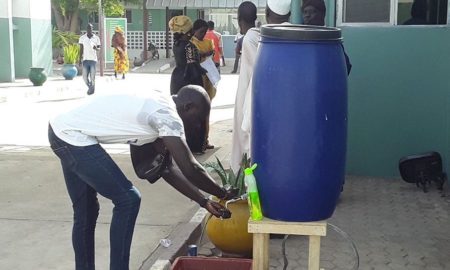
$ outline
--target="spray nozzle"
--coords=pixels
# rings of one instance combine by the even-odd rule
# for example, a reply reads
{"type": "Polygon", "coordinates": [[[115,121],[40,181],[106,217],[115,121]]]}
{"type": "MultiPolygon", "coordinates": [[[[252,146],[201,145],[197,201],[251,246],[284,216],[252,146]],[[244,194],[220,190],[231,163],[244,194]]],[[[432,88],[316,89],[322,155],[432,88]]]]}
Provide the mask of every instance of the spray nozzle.
{"type": "Polygon", "coordinates": [[[245,175],[250,175],[254,173],[252,172],[256,169],[257,165],[256,163],[254,164],[250,167],[245,169],[244,172],[245,175]]]}

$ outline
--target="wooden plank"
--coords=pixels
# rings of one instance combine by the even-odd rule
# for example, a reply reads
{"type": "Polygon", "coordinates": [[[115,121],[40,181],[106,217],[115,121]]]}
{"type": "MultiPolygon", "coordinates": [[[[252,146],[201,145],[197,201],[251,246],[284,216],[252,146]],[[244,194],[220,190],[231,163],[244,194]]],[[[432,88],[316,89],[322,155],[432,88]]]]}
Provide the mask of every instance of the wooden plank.
{"type": "Polygon", "coordinates": [[[252,269],[255,270],[268,270],[269,268],[269,234],[264,234],[256,233],[254,234],[253,235],[253,256],[252,269]]]}
{"type": "Polygon", "coordinates": [[[308,235],[325,236],[327,229],[327,221],[309,222],[290,222],[278,221],[266,218],[259,221],[255,221],[250,219],[248,223],[248,233],[274,233],[283,234],[304,235],[308,235]]]}
{"type": "Polygon", "coordinates": [[[320,240],[321,242],[320,236],[310,236],[309,239],[309,255],[308,270],[319,270],[320,256],[320,240]]]}

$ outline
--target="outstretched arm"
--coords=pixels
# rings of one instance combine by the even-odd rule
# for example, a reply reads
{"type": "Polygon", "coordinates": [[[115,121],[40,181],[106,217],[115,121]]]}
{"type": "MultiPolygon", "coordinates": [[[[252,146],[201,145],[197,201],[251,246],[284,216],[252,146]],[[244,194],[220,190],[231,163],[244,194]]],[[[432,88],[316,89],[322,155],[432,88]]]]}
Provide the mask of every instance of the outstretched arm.
{"type": "Polygon", "coordinates": [[[212,214],[217,217],[222,217],[226,218],[230,216],[230,212],[221,205],[206,198],[199,191],[188,179],[186,179],[180,170],[173,165],[171,165],[163,171],[162,176],[165,181],[172,186],[177,190],[187,197],[197,202],[200,206],[205,208],[212,214]]]}
{"type": "Polygon", "coordinates": [[[164,144],[171,154],[174,160],[187,180],[195,186],[200,189],[219,198],[224,198],[228,196],[226,190],[217,185],[214,181],[208,174],[204,168],[195,159],[189,149],[185,141],[179,137],[171,136],[166,137],[162,137],[163,142],[164,144]]]}

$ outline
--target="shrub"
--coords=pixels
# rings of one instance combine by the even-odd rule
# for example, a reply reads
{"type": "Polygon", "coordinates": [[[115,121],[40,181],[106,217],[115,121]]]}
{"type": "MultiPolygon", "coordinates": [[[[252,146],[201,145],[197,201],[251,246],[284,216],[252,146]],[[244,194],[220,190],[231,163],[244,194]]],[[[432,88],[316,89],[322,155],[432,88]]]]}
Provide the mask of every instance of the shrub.
{"type": "Polygon", "coordinates": [[[238,197],[246,193],[246,190],[244,180],[244,169],[250,167],[251,162],[247,155],[248,154],[244,154],[241,161],[241,167],[235,175],[231,168],[226,170],[220,161],[216,156],[216,162],[210,162],[204,164],[207,169],[212,169],[220,178],[224,187],[230,187],[239,189],[238,197]]]}
{"type": "Polygon", "coordinates": [[[78,44],[70,44],[64,47],[64,63],[67,64],[75,64],[78,62],[80,54],[80,49],[78,44]]]}
{"type": "Polygon", "coordinates": [[[54,28],[52,34],[52,47],[54,48],[58,48],[60,49],[70,44],[77,43],[79,39],[79,35],[76,34],[72,32],[67,32],[58,30],[54,28]]]}

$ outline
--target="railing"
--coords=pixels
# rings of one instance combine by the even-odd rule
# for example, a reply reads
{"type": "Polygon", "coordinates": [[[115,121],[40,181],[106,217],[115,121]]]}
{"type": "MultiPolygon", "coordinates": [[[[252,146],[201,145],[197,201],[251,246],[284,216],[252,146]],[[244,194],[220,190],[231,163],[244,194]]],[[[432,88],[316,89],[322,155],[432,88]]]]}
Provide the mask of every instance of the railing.
{"type": "MultiPolygon", "coordinates": [[[[166,31],[147,31],[147,44],[153,43],[158,49],[166,49],[166,31]]],[[[144,45],[143,38],[143,31],[127,31],[127,41],[128,49],[137,49],[142,50],[144,45]]],[[[172,49],[173,45],[173,35],[169,33],[169,49],[172,49]]],[[[93,31],[94,34],[99,35],[97,31],[93,31]]],[[[86,32],[84,31],[81,33],[83,34],[86,32]]]]}
{"type": "MultiPolygon", "coordinates": [[[[147,34],[147,44],[153,43],[158,49],[166,49],[166,32],[164,31],[148,31],[147,34]]],[[[143,31],[128,31],[127,34],[127,40],[128,48],[131,49],[143,49],[143,31]]],[[[169,49],[172,49],[173,43],[173,35],[169,33],[169,49]]]]}

